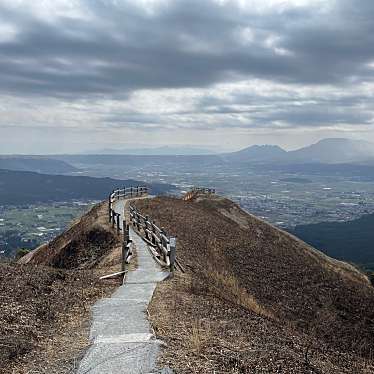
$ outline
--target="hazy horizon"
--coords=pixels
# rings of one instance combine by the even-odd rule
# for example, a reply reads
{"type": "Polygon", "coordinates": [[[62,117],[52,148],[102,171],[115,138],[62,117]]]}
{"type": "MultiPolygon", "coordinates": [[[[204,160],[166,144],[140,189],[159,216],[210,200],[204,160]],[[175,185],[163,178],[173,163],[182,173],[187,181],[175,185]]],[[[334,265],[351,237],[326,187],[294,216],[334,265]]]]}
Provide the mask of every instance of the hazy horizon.
{"type": "MultiPolygon", "coordinates": [[[[263,143],[251,144],[243,147],[235,148],[214,147],[207,145],[176,144],[151,145],[143,144],[132,144],[119,147],[113,147],[83,150],[75,153],[73,152],[60,153],[56,152],[24,153],[11,152],[7,153],[0,149],[0,155],[5,156],[19,155],[26,156],[43,156],[54,155],[73,154],[90,155],[98,154],[96,155],[113,154],[126,154],[126,150],[131,154],[136,154],[140,155],[143,153],[130,153],[132,152],[141,151],[148,152],[153,150],[160,151],[163,149],[172,151],[177,150],[186,151],[187,156],[189,151],[193,154],[200,154],[198,151],[205,151],[201,154],[215,154],[235,152],[254,146],[277,146],[288,152],[298,150],[320,142],[321,141],[326,140],[341,139],[355,141],[366,143],[373,143],[365,139],[349,138],[341,138],[322,138],[315,142],[309,143],[299,147],[291,148],[287,148],[279,144],[273,143],[263,143]],[[196,153],[192,153],[195,149],[196,153]]],[[[171,152],[170,155],[175,154],[171,152]]]]}

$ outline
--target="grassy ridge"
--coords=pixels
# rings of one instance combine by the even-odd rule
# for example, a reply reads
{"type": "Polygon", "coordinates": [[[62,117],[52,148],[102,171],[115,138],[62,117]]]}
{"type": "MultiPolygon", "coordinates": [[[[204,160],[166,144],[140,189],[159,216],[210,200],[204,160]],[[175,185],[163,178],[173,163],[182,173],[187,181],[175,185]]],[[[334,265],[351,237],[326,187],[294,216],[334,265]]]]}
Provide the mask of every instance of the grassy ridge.
{"type": "Polygon", "coordinates": [[[185,274],[177,274],[174,279],[160,285],[152,302],[151,313],[152,323],[158,334],[172,348],[165,350],[162,359],[164,364],[171,363],[178,373],[216,372],[221,373],[278,373],[336,373],[369,372],[374,369],[374,363],[372,355],[374,319],[374,291],[366,277],[349,265],[331,259],[288,234],[246,213],[231,201],[217,197],[206,198],[200,197],[190,203],[166,197],[135,202],[139,209],[154,219],[170,233],[177,236],[177,257],[186,270],[185,274]],[[181,333],[186,339],[180,339],[181,333]]]}

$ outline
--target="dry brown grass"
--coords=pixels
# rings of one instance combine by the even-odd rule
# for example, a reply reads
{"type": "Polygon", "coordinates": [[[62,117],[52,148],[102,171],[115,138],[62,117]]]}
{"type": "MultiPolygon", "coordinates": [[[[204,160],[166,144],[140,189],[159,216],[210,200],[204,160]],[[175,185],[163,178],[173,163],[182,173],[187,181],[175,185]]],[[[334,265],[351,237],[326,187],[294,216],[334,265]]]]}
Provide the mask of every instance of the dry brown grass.
{"type": "Polygon", "coordinates": [[[271,319],[275,319],[274,314],[261,305],[259,303],[252,295],[249,295],[247,291],[244,287],[240,286],[238,280],[234,275],[224,271],[211,270],[208,274],[208,277],[210,281],[209,285],[215,293],[230,302],[233,302],[257,314],[271,319]]]}
{"type": "Polygon", "coordinates": [[[119,284],[115,281],[103,283],[98,281],[98,276],[96,272],[87,270],[75,271],[58,270],[46,267],[29,265],[1,264],[0,269],[0,301],[1,305],[0,322],[0,334],[1,338],[0,355],[0,373],[25,373],[29,372],[48,373],[53,373],[52,369],[57,363],[60,369],[59,373],[64,373],[62,363],[67,366],[72,364],[79,356],[81,351],[88,346],[89,307],[98,299],[110,293],[119,284]]]}
{"type": "Polygon", "coordinates": [[[193,320],[190,326],[186,330],[190,332],[187,335],[187,343],[189,347],[192,351],[198,355],[202,353],[204,349],[210,344],[212,336],[211,335],[210,325],[209,322],[204,322],[200,320],[193,320]]]}
{"type": "Polygon", "coordinates": [[[168,343],[170,351],[164,350],[162,363],[171,365],[182,373],[213,373],[229,373],[233,372],[250,373],[356,373],[374,371],[372,353],[374,342],[374,291],[364,276],[346,264],[333,260],[293,237],[244,212],[232,202],[218,197],[200,198],[190,203],[171,198],[158,198],[135,203],[139,209],[153,218],[171,234],[178,237],[177,256],[187,272],[183,277],[177,275],[174,280],[159,285],[151,307],[151,316],[156,332],[168,343]],[[210,341],[203,345],[199,344],[200,330],[192,329],[194,321],[205,321],[210,320],[210,341]],[[184,340],[189,335],[200,349],[200,353],[191,350],[184,340]]]}
{"type": "Polygon", "coordinates": [[[0,321],[0,373],[38,373],[52,374],[72,373],[88,343],[88,337],[91,305],[98,299],[109,295],[121,282],[117,280],[98,281],[100,276],[120,270],[121,247],[119,238],[107,223],[107,204],[99,204],[74,224],[64,233],[48,244],[41,247],[34,255],[29,257],[28,263],[23,265],[7,264],[0,265],[0,302],[1,306],[0,321]],[[64,269],[43,266],[47,264],[59,266],[64,269]]]}

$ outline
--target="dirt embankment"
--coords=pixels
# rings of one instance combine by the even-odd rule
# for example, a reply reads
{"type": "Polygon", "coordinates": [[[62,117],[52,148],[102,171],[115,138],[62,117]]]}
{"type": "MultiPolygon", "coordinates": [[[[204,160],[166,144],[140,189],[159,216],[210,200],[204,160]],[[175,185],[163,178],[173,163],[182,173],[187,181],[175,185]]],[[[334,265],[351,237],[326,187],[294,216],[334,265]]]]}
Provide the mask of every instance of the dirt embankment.
{"type": "Polygon", "coordinates": [[[67,269],[88,268],[97,267],[97,263],[115,246],[119,244],[117,236],[108,223],[107,214],[107,203],[104,202],[92,208],[88,214],[86,214],[72,224],[70,228],[50,242],[41,246],[19,260],[20,263],[26,263],[44,265],[67,269]]]}
{"type": "Polygon", "coordinates": [[[177,373],[218,373],[374,373],[373,347],[374,343],[374,290],[365,276],[350,265],[331,259],[290,235],[244,212],[231,201],[217,197],[210,197],[188,202],[170,198],[160,198],[135,202],[141,211],[154,219],[170,233],[178,237],[177,256],[187,272],[183,275],[177,272],[176,277],[158,286],[150,310],[151,320],[158,335],[169,345],[163,352],[162,363],[177,369],[177,373]]]}
{"type": "Polygon", "coordinates": [[[99,298],[108,296],[119,285],[119,281],[99,281],[99,276],[120,270],[120,242],[116,234],[107,223],[107,204],[103,203],[98,205],[71,226],[71,228],[58,237],[21,260],[19,264],[0,264],[0,373],[71,373],[76,365],[81,355],[88,345],[88,333],[91,305],[99,298]]]}

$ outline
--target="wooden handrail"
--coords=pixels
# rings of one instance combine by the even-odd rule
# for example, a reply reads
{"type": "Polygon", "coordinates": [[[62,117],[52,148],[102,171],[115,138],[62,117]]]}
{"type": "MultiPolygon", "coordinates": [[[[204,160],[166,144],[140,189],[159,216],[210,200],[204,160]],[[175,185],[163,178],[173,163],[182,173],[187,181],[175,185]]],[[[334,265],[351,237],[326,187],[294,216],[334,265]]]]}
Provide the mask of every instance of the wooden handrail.
{"type": "Polygon", "coordinates": [[[171,272],[173,272],[175,267],[176,253],[176,238],[167,234],[164,229],[159,227],[147,216],[141,214],[134,206],[130,205],[130,221],[132,225],[138,233],[149,245],[151,249],[151,251],[155,258],[161,265],[169,267],[171,272]]]}

